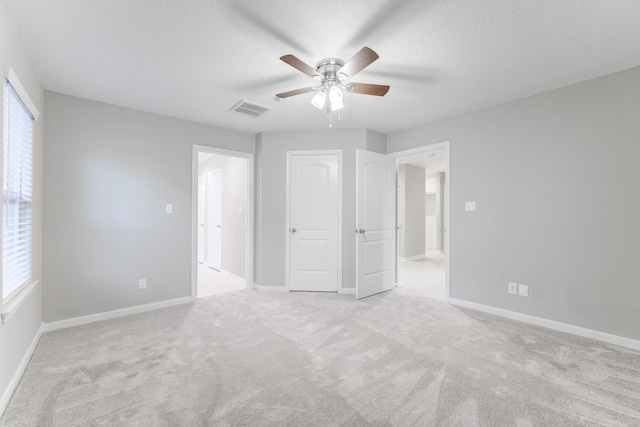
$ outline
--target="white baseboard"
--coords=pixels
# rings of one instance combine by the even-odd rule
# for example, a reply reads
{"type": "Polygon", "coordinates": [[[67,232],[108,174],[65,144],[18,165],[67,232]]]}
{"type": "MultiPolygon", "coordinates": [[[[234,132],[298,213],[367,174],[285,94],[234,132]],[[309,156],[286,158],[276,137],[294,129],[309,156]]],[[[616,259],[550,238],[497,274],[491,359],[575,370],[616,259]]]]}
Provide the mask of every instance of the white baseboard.
{"type": "Polygon", "coordinates": [[[604,342],[633,349],[640,351],[640,341],[607,333],[568,324],[502,309],[453,298],[449,298],[447,302],[454,305],[492,314],[503,317],[542,327],[604,342]]]}
{"type": "Polygon", "coordinates": [[[154,310],[192,302],[195,300],[190,296],[170,300],[153,303],[131,307],[100,313],[43,324],[42,332],[47,332],[64,328],[81,325],[98,321],[111,319],[120,317],[154,310]]]}
{"type": "Polygon", "coordinates": [[[342,288],[337,292],[340,294],[344,294],[355,295],[356,291],[356,289],[354,288],[342,288]]]}
{"type": "Polygon", "coordinates": [[[266,286],[255,284],[254,283],[255,289],[255,290],[259,291],[272,292],[288,292],[288,290],[283,286],[266,286]]]}
{"type": "Polygon", "coordinates": [[[403,262],[412,261],[422,259],[427,257],[427,255],[425,254],[418,254],[420,255],[416,255],[408,257],[398,257],[399,260],[403,262]]]}
{"type": "Polygon", "coordinates": [[[43,331],[43,323],[39,328],[14,373],[9,383],[0,398],[0,417],[2,416],[18,384],[19,383],[36,348],[43,331]]]}

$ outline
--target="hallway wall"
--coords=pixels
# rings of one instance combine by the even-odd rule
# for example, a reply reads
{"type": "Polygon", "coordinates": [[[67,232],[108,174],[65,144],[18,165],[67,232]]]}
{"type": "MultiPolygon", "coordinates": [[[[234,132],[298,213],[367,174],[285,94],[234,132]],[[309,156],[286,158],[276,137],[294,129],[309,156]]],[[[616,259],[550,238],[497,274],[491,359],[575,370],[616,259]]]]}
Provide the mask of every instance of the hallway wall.
{"type": "Polygon", "coordinates": [[[208,173],[218,169],[222,169],[222,269],[238,277],[245,278],[246,255],[246,241],[247,191],[247,159],[220,155],[215,155],[214,157],[200,164],[198,172],[200,176],[204,175],[206,177],[208,173]]]}

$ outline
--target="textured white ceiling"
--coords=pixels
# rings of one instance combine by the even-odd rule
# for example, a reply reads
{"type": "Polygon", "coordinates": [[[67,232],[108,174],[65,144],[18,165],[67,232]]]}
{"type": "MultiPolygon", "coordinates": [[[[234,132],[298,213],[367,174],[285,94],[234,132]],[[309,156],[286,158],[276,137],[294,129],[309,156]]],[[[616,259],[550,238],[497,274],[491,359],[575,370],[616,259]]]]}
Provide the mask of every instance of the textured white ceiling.
{"type": "Polygon", "coordinates": [[[47,90],[252,133],[277,130],[320,129],[328,127],[328,115],[310,105],[311,93],[280,101],[273,97],[276,93],[312,85],[314,81],[278,59],[285,54],[293,54],[313,67],[318,60],[332,56],[347,60],[365,45],[379,53],[380,58],[353,79],[358,82],[391,85],[385,98],[347,93],[340,123],[334,121],[335,128],[367,128],[388,133],[542,92],[640,65],[640,0],[355,0],[343,1],[271,0],[3,0],[6,5],[41,80],[47,90]],[[260,118],[249,118],[228,110],[242,98],[273,108],[260,118]]]}

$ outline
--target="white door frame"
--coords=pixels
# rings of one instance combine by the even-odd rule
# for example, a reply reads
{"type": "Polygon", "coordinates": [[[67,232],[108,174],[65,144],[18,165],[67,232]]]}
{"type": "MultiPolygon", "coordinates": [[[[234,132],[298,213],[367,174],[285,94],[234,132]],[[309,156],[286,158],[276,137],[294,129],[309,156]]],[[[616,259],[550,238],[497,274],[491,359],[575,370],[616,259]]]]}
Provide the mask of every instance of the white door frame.
{"type": "Polygon", "coordinates": [[[247,163],[247,190],[246,194],[247,198],[246,204],[247,208],[246,222],[245,227],[246,231],[245,252],[245,280],[247,289],[254,289],[254,281],[253,277],[254,265],[254,166],[254,154],[249,153],[193,144],[192,150],[192,234],[191,257],[191,299],[195,301],[197,296],[197,268],[198,264],[197,255],[197,234],[198,220],[197,216],[198,178],[198,153],[201,152],[246,159],[247,163]]]}
{"type": "MultiPolygon", "coordinates": [[[[445,263],[445,301],[449,301],[450,297],[450,267],[451,249],[450,245],[451,225],[450,216],[451,196],[450,185],[451,179],[450,156],[450,141],[446,141],[438,143],[396,152],[389,153],[388,155],[395,157],[396,171],[398,167],[398,159],[402,157],[418,154],[423,154],[436,151],[444,150],[446,157],[445,184],[445,192],[446,196],[444,204],[444,228],[445,232],[444,239],[445,263]]],[[[397,223],[398,219],[396,213],[396,240],[397,238],[397,223]]],[[[396,254],[396,278],[397,276],[397,252],[396,254]]]]}
{"type": "Polygon", "coordinates": [[[291,156],[298,155],[337,155],[338,163],[338,192],[337,196],[338,208],[338,234],[337,232],[338,244],[337,258],[338,264],[338,294],[343,293],[342,245],[343,224],[342,213],[342,150],[311,150],[307,151],[286,151],[286,226],[284,231],[286,244],[285,261],[285,286],[286,292],[290,292],[290,248],[289,229],[291,220],[290,215],[290,162],[291,156]]]}

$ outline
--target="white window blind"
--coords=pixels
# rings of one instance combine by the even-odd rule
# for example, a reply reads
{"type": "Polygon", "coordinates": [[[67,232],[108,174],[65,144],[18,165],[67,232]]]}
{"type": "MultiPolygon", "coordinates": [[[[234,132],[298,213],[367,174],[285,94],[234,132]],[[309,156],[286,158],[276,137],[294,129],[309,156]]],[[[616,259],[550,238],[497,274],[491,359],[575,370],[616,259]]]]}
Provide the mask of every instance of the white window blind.
{"type": "Polygon", "coordinates": [[[31,236],[32,168],[33,134],[33,117],[9,81],[5,79],[4,83],[3,158],[3,194],[2,217],[3,224],[2,245],[2,298],[5,299],[23,285],[29,282],[31,278],[31,236]]]}

